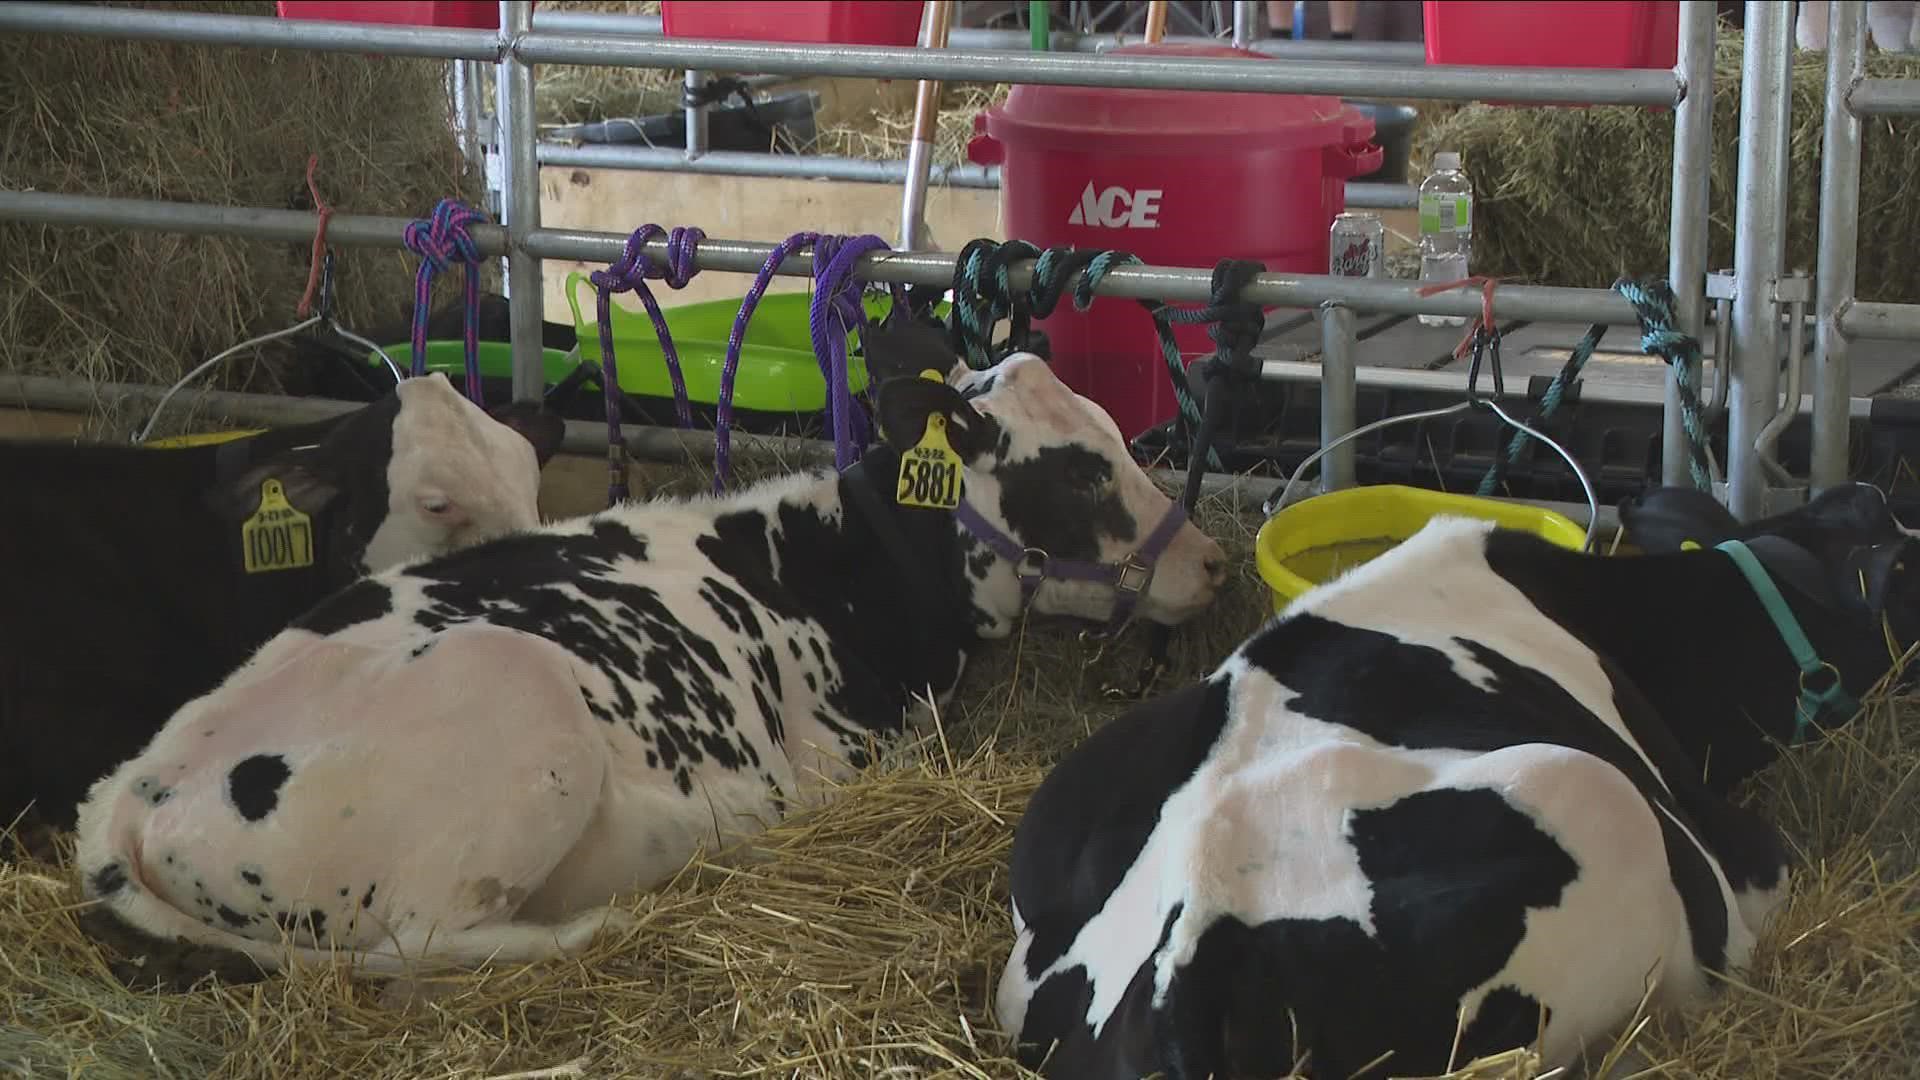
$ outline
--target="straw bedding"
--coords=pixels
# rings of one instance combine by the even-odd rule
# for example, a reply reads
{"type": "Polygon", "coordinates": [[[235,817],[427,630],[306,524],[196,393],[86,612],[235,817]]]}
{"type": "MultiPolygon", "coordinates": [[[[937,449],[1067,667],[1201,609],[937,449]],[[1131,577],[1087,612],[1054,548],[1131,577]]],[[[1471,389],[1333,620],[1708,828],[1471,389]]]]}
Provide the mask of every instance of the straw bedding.
{"type": "MultiPolygon", "coordinates": [[[[0,867],[0,1072],[40,1075],[227,1077],[1021,1077],[991,1016],[992,991],[1010,944],[1004,864],[1022,807],[1052,761],[1119,709],[1098,699],[1100,686],[1134,673],[1142,641],[1133,634],[1098,655],[1068,627],[1034,625],[982,653],[935,733],[877,763],[825,807],[693,865],[673,884],[625,902],[644,918],[638,930],[578,960],[450,978],[398,992],[315,969],[253,983],[170,993],[128,991],[109,972],[114,959],[76,930],[77,886],[63,861],[0,867]]],[[[1920,753],[1902,727],[1920,703],[1879,701],[1852,729],[1792,755],[1763,778],[1753,797],[1785,827],[1808,864],[1788,913],[1763,944],[1754,972],[1701,1015],[1635,1028],[1627,1061],[1682,1077],[1911,1076],[1920,1057],[1920,784],[1920,753]]],[[[1243,570],[1206,623],[1175,634],[1176,679],[1203,673],[1264,614],[1266,600],[1248,559],[1253,523],[1218,502],[1203,502],[1196,518],[1235,553],[1243,570]]],[[[1529,1080],[1538,1074],[1520,1048],[1461,1075],[1529,1080]]],[[[703,473],[650,465],[647,481],[664,494],[703,490],[703,473]]],[[[747,460],[742,476],[778,468],[747,460]]]]}
{"type": "MultiPolygon", "coordinates": [[[[382,57],[102,40],[68,35],[0,35],[9,59],[0,69],[0,182],[10,189],[246,206],[310,209],[304,176],[310,153],[320,156],[316,179],[322,197],[344,212],[424,217],[441,197],[482,198],[452,135],[444,63],[382,57]]],[[[306,286],[311,244],[0,223],[0,371],[168,384],[212,354],[252,336],[288,326],[306,286]]],[[[338,258],[340,315],[350,325],[387,324],[411,310],[413,257],[397,251],[342,249],[338,258]]],[[[242,353],[208,376],[206,386],[298,393],[276,345],[253,357],[242,353]]],[[[108,5],[273,16],[272,0],[196,0],[181,4],[145,2],[108,5]]]]}

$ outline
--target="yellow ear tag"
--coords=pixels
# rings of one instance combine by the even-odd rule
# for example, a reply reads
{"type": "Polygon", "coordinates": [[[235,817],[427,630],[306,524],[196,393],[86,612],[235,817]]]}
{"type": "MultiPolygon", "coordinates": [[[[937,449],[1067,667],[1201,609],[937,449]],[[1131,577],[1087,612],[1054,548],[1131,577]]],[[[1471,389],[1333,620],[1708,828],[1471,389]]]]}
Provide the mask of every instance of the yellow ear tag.
{"type": "Polygon", "coordinates": [[[1695,541],[1689,539],[1681,541],[1680,548],[1681,551],[1690,551],[1701,550],[1701,545],[1695,541]]]}
{"type": "MultiPolygon", "coordinates": [[[[947,416],[936,412],[928,415],[922,439],[902,455],[898,477],[897,503],[903,506],[951,510],[957,508],[960,502],[963,464],[959,455],[952,449],[947,436],[947,416]]],[[[920,377],[943,383],[945,378],[930,369],[920,373],[920,377]]]]}
{"type": "Polygon", "coordinates": [[[314,564],[314,545],[310,516],[290,506],[279,479],[267,479],[262,483],[259,509],[242,524],[241,533],[244,569],[249,574],[308,567],[314,564]]]}

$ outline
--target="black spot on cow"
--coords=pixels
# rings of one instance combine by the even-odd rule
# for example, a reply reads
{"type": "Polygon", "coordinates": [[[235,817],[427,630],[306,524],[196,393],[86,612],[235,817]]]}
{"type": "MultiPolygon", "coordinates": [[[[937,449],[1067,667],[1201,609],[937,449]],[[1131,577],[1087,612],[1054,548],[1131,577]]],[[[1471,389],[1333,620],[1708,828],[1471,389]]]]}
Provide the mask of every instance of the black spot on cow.
{"type": "Polygon", "coordinates": [[[808,671],[804,673],[804,680],[807,687],[810,692],[818,692],[819,688],[818,679],[812,671],[808,671]]]}
{"type": "Polygon", "coordinates": [[[280,789],[292,775],[282,755],[273,754],[257,754],[244,759],[232,768],[228,774],[227,791],[230,801],[243,819],[249,822],[260,822],[277,808],[280,789]]]}
{"type": "Polygon", "coordinates": [[[995,475],[1001,482],[1000,510],[1014,535],[1058,558],[1097,560],[1103,540],[1132,541],[1139,528],[1113,483],[1112,465],[1101,454],[1080,446],[1044,447],[1031,457],[998,465],[995,475]]]}
{"type": "Polygon", "coordinates": [[[125,866],[117,859],[97,869],[88,879],[89,894],[97,899],[113,896],[128,885],[129,879],[125,866]]]}
{"type": "Polygon", "coordinates": [[[255,871],[246,869],[242,869],[239,874],[242,880],[247,884],[253,886],[260,886],[263,882],[263,878],[261,874],[255,871]]]}
{"type": "Polygon", "coordinates": [[[799,660],[803,659],[803,654],[798,640],[794,638],[788,638],[787,643],[790,654],[794,660],[799,660]]]}
{"type": "Polygon", "coordinates": [[[323,938],[328,916],[322,911],[309,909],[298,913],[287,911],[275,912],[272,917],[275,924],[279,929],[291,936],[304,929],[315,943],[319,943],[323,938]]]}
{"type": "Polygon", "coordinates": [[[337,634],[353,626],[374,621],[394,611],[391,589],[378,580],[361,580],[325,598],[306,613],[292,621],[291,625],[322,636],[337,634]]]}
{"type": "Polygon", "coordinates": [[[360,900],[359,905],[362,909],[370,909],[372,905],[377,883],[370,883],[360,900]]]}
{"type": "Polygon", "coordinates": [[[784,745],[784,725],[778,709],[767,697],[759,685],[754,685],[752,691],[756,705],[770,738],[775,746],[784,745]]]}
{"type": "Polygon", "coordinates": [[[1025,828],[1017,832],[1010,861],[1011,889],[1035,938],[1027,957],[1028,976],[1035,979],[1065,953],[1085,916],[1100,909],[1138,857],[1159,819],[1166,797],[1192,777],[1226,724],[1229,685],[1223,677],[1181,688],[1145,702],[1099,728],[1050,773],[1029,803],[1025,818],[1050,823],[1047,829],[1025,828]]]}
{"type": "Polygon", "coordinates": [[[154,807],[162,806],[173,796],[173,790],[154,777],[141,777],[134,785],[133,790],[135,795],[154,807]]]}
{"type": "Polygon", "coordinates": [[[439,639],[436,637],[429,639],[413,648],[409,652],[409,659],[418,659],[426,654],[438,643],[439,639]]]}
{"type": "Polygon", "coordinates": [[[351,890],[349,886],[341,886],[338,891],[338,895],[343,898],[348,897],[350,894],[351,890]]]}
{"type": "Polygon", "coordinates": [[[238,930],[246,928],[252,921],[249,917],[238,912],[224,904],[217,906],[216,913],[231,928],[238,930]]]}

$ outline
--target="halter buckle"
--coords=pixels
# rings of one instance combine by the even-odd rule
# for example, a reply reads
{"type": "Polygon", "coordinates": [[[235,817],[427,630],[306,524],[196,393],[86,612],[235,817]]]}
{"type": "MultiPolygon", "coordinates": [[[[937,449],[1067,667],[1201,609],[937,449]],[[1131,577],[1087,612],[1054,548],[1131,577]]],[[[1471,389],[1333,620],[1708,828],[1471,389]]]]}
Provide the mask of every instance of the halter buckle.
{"type": "Polygon", "coordinates": [[[1133,556],[1129,556],[1118,568],[1114,588],[1121,592],[1136,594],[1143,593],[1150,583],[1153,575],[1153,566],[1141,562],[1133,556]]]}
{"type": "Polygon", "coordinates": [[[1051,561],[1049,554],[1040,548],[1029,547],[1024,549],[1014,567],[1016,577],[1024,579],[1044,579],[1046,564],[1051,561]]]}
{"type": "Polygon", "coordinates": [[[1842,682],[1840,674],[1832,664],[1822,660],[1817,668],[1801,671],[1799,678],[1799,685],[1803,694],[1823,703],[1841,688],[1842,682]],[[1823,673],[1828,677],[1823,687],[1817,688],[1809,685],[1809,678],[1823,673]]]}

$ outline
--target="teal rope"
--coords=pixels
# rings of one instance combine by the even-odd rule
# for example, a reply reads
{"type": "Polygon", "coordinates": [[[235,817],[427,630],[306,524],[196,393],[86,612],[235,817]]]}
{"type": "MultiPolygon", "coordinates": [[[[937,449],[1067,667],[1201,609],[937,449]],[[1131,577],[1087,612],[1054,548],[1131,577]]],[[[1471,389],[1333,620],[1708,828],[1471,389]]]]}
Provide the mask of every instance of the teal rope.
{"type": "MultiPolygon", "coordinates": [[[[962,249],[956,261],[950,328],[956,351],[973,370],[983,370],[994,363],[993,330],[1000,320],[1014,316],[1022,299],[1030,316],[1043,318],[1050,314],[1064,290],[1065,281],[1078,271],[1072,294],[1074,309],[1085,312],[1091,305],[1100,282],[1116,267],[1142,263],[1134,254],[1109,250],[1091,254],[1066,248],[1040,249],[1020,239],[1001,243],[977,238],[962,249]],[[1017,295],[1011,284],[1010,263],[1027,259],[1035,260],[1032,282],[1024,298],[1017,295]]],[[[1202,421],[1199,407],[1191,393],[1170,322],[1162,306],[1142,299],[1141,303],[1152,319],[1172,385],[1183,429],[1190,437],[1202,421]]],[[[1209,447],[1208,460],[1217,470],[1223,466],[1218,454],[1209,447]]]]}
{"type": "MultiPolygon", "coordinates": [[[[1612,287],[1634,305],[1641,330],[1641,348],[1669,363],[1682,409],[1682,426],[1688,441],[1690,479],[1697,490],[1711,491],[1711,475],[1707,451],[1707,436],[1699,394],[1697,362],[1701,354],[1698,339],[1674,329],[1673,293],[1665,279],[1638,281],[1622,278],[1612,287]]],[[[1538,417],[1542,422],[1556,413],[1567,390],[1577,382],[1606,330],[1604,324],[1594,324],[1582,337],[1544,395],[1538,417]]],[[[1517,463],[1531,435],[1516,431],[1504,459],[1497,459],[1482,479],[1477,494],[1491,497],[1503,479],[1508,465],[1517,463]]]]}

